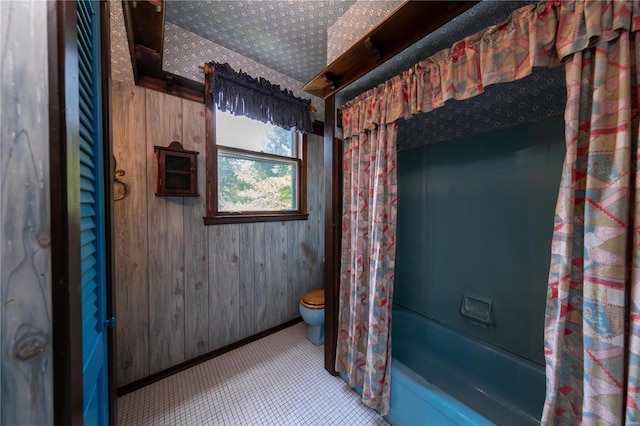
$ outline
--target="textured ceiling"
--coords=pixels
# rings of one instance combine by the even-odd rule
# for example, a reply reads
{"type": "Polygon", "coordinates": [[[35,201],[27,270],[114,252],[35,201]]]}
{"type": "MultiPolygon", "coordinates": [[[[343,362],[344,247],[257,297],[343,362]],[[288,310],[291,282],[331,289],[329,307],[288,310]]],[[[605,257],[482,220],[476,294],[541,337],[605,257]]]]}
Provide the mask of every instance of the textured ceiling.
{"type": "Polygon", "coordinates": [[[182,28],[304,83],[310,80],[326,67],[327,47],[327,29],[345,13],[356,0],[271,1],[232,0],[222,1],[190,1],[168,0],[166,4],[166,20],[182,28]]]}

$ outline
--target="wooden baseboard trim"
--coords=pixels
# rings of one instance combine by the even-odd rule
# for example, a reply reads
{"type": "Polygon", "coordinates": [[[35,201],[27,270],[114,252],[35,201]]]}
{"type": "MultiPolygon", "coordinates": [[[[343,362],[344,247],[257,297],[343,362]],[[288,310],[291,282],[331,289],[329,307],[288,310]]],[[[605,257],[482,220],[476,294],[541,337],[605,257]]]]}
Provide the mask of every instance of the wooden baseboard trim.
{"type": "Polygon", "coordinates": [[[301,317],[296,318],[274,327],[243,339],[231,344],[202,355],[172,367],[153,374],[147,377],[122,386],[117,389],[117,396],[121,396],[134,391],[201,363],[209,360],[228,352],[272,334],[294,325],[302,321],[301,317]]]}

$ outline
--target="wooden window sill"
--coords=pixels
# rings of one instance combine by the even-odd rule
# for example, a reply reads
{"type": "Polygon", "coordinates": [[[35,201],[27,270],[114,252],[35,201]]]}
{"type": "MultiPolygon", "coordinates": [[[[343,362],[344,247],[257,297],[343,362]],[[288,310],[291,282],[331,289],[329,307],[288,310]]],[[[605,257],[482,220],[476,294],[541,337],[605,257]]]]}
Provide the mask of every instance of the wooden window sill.
{"type": "Polygon", "coordinates": [[[205,225],[214,225],[224,224],[245,223],[269,222],[280,221],[285,221],[308,220],[308,213],[292,213],[290,214],[267,214],[245,215],[223,215],[211,217],[207,216],[203,218],[205,225]]]}

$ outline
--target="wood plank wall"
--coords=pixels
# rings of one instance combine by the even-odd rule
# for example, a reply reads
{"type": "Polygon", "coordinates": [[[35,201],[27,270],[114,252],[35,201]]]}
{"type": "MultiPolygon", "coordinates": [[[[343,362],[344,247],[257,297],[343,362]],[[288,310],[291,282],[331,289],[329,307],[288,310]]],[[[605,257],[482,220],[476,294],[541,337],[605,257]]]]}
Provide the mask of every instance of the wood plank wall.
{"type": "Polygon", "coordinates": [[[114,152],[118,167],[127,173],[120,179],[129,186],[128,197],[115,203],[115,246],[117,337],[117,385],[122,386],[298,317],[298,300],[303,293],[323,286],[324,187],[322,138],[311,134],[308,139],[308,199],[309,221],[255,223],[205,226],[202,219],[205,213],[205,130],[204,105],[124,83],[113,83],[113,134],[114,152]],[[173,140],[180,141],[186,149],[198,151],[198,181],[200,198],[158,197],[154,196],[155,170],[153,145],[167,146],[173,140]]]}
{"type": "Polygon", "coordinates": [[[49,123],[49,99],[47,45],[47,2],[0,2],[0,27],[3,35],[0,68],[1,139],[0,150],[0,378],[0,424],[53,424],[52,328],[51,307],[52,288],[50,234],[49,123]]]}

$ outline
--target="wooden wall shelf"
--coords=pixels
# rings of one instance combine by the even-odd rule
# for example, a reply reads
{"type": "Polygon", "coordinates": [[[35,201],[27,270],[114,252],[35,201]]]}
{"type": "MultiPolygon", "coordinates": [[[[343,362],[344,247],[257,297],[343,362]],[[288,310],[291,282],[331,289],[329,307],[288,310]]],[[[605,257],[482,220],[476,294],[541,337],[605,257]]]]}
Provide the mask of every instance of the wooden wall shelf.
{"type": "Polygon", "coordinates": [[[168,147],[154,146],[155,157],[157,165],[156,186],[155,196],[171,196],[194,197],[199,196],[197,185],[197,160],[198,152],[185,150],[179,142],[173,141],[168,147]]]}
{"type": "Polygon", "coordinates": [[[341,90],[345,87],[443,25],[479,2],[475,1],[407,1],[392,14],[379,24],[330,64],[303,87],[306,92],[325,99],[341,90]]]}

